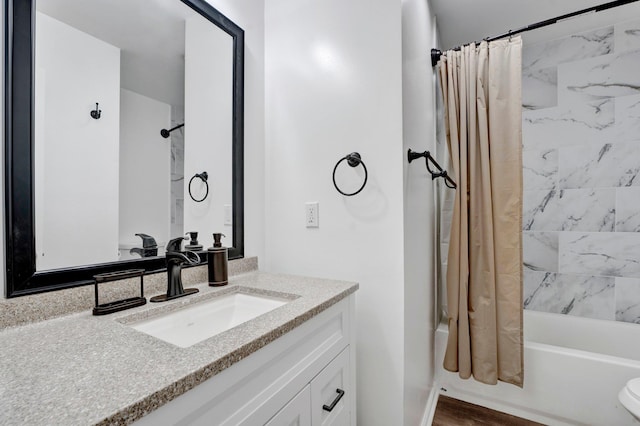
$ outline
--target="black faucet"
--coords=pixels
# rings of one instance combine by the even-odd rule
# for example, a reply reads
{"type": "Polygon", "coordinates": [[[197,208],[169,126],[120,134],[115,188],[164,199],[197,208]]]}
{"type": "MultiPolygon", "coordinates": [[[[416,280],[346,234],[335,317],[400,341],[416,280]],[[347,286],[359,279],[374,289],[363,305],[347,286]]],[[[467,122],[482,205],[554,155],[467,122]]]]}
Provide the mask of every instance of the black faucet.
{"type": "Polygon", "coordinates": [[[142,237],[143,248],[139,248],[137,247],[130,249],[130,254],[136,254],[142,257],[154,257],[158,255],[158,247],[156,241],[152,236],[142,233],[137,233],[134,235],[142,237]]]}
{"type": "Polygon", "coordinates": [[[199,292],[198,288],[192,288],[184,289],[181,278],[181,273],[182,265],[187,264],[198,264],[201,260],[196,253],[187,251],[182,253],[181,248],[181,243],[188,238],[181,237],[170,240],[166,247],[167,277],[167,290],[166,294],[155,296],[149,299],[152,302],[158,302],[170,300],[199,292]]]}

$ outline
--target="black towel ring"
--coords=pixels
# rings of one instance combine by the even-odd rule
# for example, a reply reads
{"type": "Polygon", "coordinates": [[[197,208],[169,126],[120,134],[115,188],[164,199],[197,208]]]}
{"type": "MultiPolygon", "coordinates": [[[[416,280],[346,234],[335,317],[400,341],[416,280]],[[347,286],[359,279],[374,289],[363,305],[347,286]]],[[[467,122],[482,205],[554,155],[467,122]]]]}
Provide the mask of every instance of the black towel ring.
{"type": "Polygon", "coordinates": [[[353,152],[340,159],[337,163],[334,168],[333,173],[333,183],[337,191],[343,195],[348,196],[352,196],[357,194],[361,192],[364,188],[367,182],[368,176],[367,168],[361,158],[360,154],[356,152],[353,152]],[[352,167],[356,167],[361,164],[364,170],[365,174],[364,180],[362,186],[356,191],[352,193],[346,193],[341,190],[338,186],[336,182],[335,174],[338,167],[346,159],[348,165],[352,167]]]}
{"type": "Polygon", "coordinates": [[[209,186],[207,181],[208,179],[208,173],[205,171],[199,174],[196,174],[190,179],[188,187],[189,194],[192,200],[196,202],[200,202],[204,201],[207,197],[209,192],[209,186]],[[192,181],[196,178],[198,178],[202,180],[206,186],[206,192],[203,198],[199,199],[194,198],[191,191],[191,187],[192,181]]]}

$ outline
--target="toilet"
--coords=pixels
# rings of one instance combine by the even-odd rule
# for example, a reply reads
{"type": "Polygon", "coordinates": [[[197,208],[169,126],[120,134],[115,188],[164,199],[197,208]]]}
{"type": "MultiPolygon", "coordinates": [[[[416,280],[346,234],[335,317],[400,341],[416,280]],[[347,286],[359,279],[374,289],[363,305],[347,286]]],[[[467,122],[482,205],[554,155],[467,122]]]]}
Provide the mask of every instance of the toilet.
{"type": "Polygon", "coordinates": [[[618,398],[621,403],[636,419],[640,420],[640,378],[636,378],[628,381],[626,385],[619,393],[618,398]]]}

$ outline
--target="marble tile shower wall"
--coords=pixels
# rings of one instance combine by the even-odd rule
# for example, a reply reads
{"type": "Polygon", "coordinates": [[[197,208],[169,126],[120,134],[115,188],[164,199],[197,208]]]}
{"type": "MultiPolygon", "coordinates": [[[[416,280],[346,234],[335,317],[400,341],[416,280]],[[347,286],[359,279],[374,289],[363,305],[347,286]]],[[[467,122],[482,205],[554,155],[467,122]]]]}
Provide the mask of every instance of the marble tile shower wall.
{"type": "Polygon", "coordinates": [[[526,309],[595,318],[640,323],[640,19],[556,40],[523,46],[523,219],[524,305],[526,309]]]}
{"type": "MultiPolygon", "coordinates": [[[[171,143],[171,165],[170,204],[171,214],[170,237],[173,238],[184,234],[184,172],[184,127],[172,132],[170,137],[171,143]]],[[[184,107],[171,106],[171,128],[184,123],[184,107]]]]}

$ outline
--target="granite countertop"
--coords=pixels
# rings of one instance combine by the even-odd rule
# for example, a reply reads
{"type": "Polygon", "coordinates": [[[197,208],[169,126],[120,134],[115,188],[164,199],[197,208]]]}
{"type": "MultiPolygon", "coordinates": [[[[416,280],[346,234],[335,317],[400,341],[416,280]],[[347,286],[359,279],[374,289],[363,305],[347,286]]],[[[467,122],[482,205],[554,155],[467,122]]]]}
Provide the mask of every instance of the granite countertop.
{"type": "Polygon", "coordinates": [[[230,277],[230,285],[223,287],[210,287],[205,283],[192,286],[201,289],[198,294],[159,304],[154,303],[106,316],[94,316],[88,311],[31,324],[8,328],[0,332],[0,424],[75,425],[100,424],[129,424],[244,358],[357,290],[358,284],[347,282],[256,272],[230,277]],[[277,295],[292,299],[289,303],[250,321],[187,348],[181,348],[131,328],[128,323],[223,294],[237,291],[277,295]]]}

